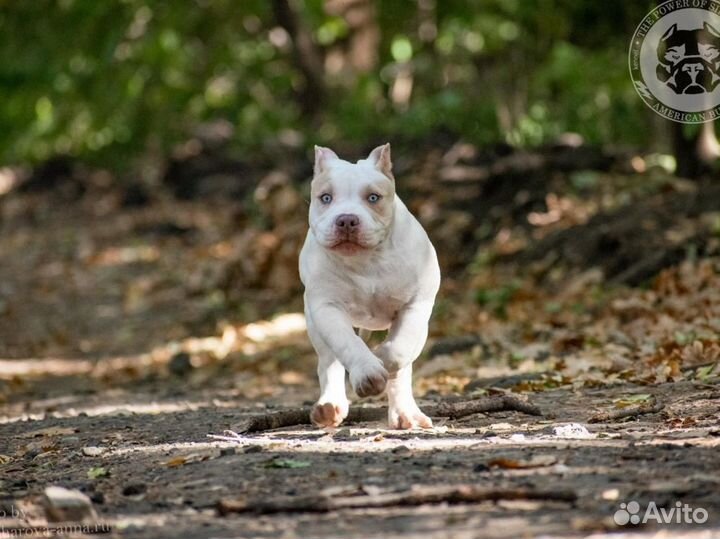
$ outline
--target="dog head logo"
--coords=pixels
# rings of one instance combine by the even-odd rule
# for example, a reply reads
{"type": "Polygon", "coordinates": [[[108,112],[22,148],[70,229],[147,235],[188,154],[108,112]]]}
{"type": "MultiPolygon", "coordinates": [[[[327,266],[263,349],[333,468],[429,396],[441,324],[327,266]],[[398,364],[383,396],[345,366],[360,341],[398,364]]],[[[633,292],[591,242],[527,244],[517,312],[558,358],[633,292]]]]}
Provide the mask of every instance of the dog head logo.
{"type": "Polygon", "coordinates": [[[703,28],[694,30],[679,30],[677,24],[673,24],[662,37],[658,46],[658,58],[657,75],[659,80],[663,82],[677,94],[701,94],[713,91],[720,82],[720,32],[708,22],[704,22],[703,28]]]}
{"type": "Polygon", "coordinates": [[[690,124],[698,124],[720,119],[720,0],[668,0],[651,10],[638,25],[630,43],[629,56],[629,67],[633,84],[640,97],[654,112],[671,121],[690,124]]]}

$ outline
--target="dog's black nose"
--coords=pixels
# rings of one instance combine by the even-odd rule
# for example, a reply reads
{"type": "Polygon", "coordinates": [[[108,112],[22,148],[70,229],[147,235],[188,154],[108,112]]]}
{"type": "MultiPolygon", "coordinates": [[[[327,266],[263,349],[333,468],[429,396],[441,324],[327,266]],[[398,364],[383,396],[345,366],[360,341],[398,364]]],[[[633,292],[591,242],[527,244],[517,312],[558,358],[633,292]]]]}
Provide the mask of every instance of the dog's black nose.
{"type": "Polygon", "coordinates": [[[335,223],[336,227],[343,229],[350,230],[358,227],[360,223],[359,217],[354,214],[342,214],[336,217],[335,223]]]}

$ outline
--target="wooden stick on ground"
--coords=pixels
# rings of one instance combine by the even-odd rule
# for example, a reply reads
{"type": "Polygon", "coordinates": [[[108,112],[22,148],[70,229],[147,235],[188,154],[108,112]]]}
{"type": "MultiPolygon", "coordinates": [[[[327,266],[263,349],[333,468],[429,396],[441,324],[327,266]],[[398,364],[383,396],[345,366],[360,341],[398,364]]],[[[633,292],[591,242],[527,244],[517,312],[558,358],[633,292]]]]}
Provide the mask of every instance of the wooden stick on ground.
{"type": "Polygon", "coordinates": [[[332,497],[322,495],[305,497],[288,497],[250,502],[243,499],[224,499],[218,503],[219,514],[240,513],[270,514],[289,512],[327,512],[345,509],[358,509],[392,507],[403,507],[445,503],[450,504],[464,504],[503,500],[531,500],[552,501],[572,503],[577,499],[576,493],[568,490],[538,490],[523,488],[498,489],[484,488],[473,485],[462,484],[447,486],[415,486],[405,491],[367,495],[332,497]]]}
{"type": "MultiPolygon", "coordinates": [[[[457,419],[478,413],[489,413],[503,411],[518,411],[529,415],[542,416],[540,409],[534,405],[511,395],[499,395],[497,396],[480,398],[467,401],[430,405],[423,407],[423,411],[431,417],[442,417],[452,419],[457,419]]],[[[292,410],[286,410],[251,416],[233,427],[233,432],[244,433],[258,432],[285,427],[310,424],[310,406],[292,410]]],[[[384,420],[387,416],[387,407],[355,407],[350,409],[350,413],[343,424],[351,424],[384,420]]]]}
{"type": "Polygon", "coordinates": [[[611,411],[598,413],[589,418],[588,423],[595,423],[606,422],[635,417],[641,415],[656,413],[660,411],[664,408],[664,405],[660,403],[655,402],[653,403],[644,404],[611,411]]]}

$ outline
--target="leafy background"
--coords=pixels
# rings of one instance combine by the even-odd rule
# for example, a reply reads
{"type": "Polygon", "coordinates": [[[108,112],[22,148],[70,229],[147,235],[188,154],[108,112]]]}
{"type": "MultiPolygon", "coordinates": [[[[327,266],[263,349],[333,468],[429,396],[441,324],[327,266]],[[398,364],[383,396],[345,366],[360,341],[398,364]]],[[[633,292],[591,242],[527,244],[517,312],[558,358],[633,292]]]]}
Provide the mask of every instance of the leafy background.
{"type": "Polygon", "coordinates": [[[443,131],[479,144],[502,141],[518,145],[538,145],[571,130],[590,142],[651,148],[663,142],[663,128],[634,93],[627,69],[628,38],[653,3],[616,0],[601,3],[564,0],[377,1],[369,2],[306,0],[301,2],[208,0],[175,3],[144,0],[97,2],[82,0],[39,0],[31,2],[0,2],[0,118],[0,157],[5,163],[42,161],[54,155],[68,155],[125,168],[140,156],[164,154],[196,133],[199,126],[218,121],[226,123],[234,152],[241,155],[261,150],[271,153],[274,144],[301,146],[339,142],[360,144],[382,139],[411,141],[443,131]],[[311,38],[315,65],[318,94],[303,97],[308,85],[291,36],[277,15],[289,8],[299,28],[311,38]]]}

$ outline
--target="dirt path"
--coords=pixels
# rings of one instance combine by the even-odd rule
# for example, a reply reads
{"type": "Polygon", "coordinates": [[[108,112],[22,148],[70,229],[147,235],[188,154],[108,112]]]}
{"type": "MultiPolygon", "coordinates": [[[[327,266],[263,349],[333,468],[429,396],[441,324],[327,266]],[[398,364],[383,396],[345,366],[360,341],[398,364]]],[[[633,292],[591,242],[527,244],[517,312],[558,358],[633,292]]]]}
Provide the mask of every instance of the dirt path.
{"type": "MultiPolygon", "coordinates": [[[[497,388],[526,395],[545,412],[541,418],[514,412],[473,415],[453,422],[437,417],[435,430],[416,432],[385,431],[382,423],[355,425],[330,433],[303,426],[245,435],[230,441],[208,437],[234,428],[251,414],[308,406],[316,396],[315,356],[306,337],[295,270],[297,250],[306,226],[302,193],[290,184],[261,181],[255,205],[227,199],[178,202],[161,194],[146,205],[128,207],[122,192],[93,179],[82,196],[65,196],[64,191],[13,195],[2,200],[0,218],[0,538],[36,534],[48,523],[42,494],[53,485],[85,493],[110,537],[306,537],[581,537],[624,532],[626,537],[720,537],[720,342],[720,258],[691,261],[665,271],[643,289],[607,287],[601,272],[549,273],[541,286],[522,273],[488,265],[496,254],[514,245],[513,234],[498,233],[465,272],[447,272],[432,321],[430,341],[416,368],[416,388],[425,405],[489,394],[497,388]],[[708,511],[704,524],[648,524],[629,528],[614,523],[613,514],[630,501],[670,510],[676,502],[708,511]],[[599,414],[621,414],[635,407],[652,412],[623,419],[589,422],[599,414]],[[319,495],[316,506],[344,502],[345,508],[313,513],[306,502],[319,495]]],[[[473,250],[451,241],[480,226],[456,212],[422,210],[422,200],[446,200],[423,190],[414,207],[419,215],[436,216],[426,224],[447,262],[473,250]]]]}
{"type": "MultiPolygon", "coordinates": [[[[707,537],[699,533],[720,525],[718,401],[720,386],[683,382],[652,387],[620,386],[576,392],[562,389],[534,394],[531,399],[547,414],[540,418],[509,412],[474,416],[450,423],[439,420],[434,431],[410,432],[386,431],[381,424],[368,424],[327,433],[306,426],[244,436],[237,442],[214,441],[206,436],[230,429],[248,414],[262,412],[262,408],[220,390],[187,391],[177,386],[159,394],[150,387],[92,395],[59,394],[44,402],[16,402],[0,410],[0,454],[5,455],[0,471],[0,497],[6,515],[19,511],[37,524],[45,522],[40,500],[44,488],[52,484],[83,491],[91,497],[100,519],[112,528],[112,537],[457,537],[582,536],[619,530],[612,517],[621,502],[638,501],[643,509],[652,501],[668,509],[678,501],[709,511],[706,524],[686,526],[649,524],[632,529],[644,536],[707,537]],[[220,500],[241,501],[249,505],[275,498],[287,504],[324,491],[332,496],[405,490],[415,486],[470,484],[489,489],[526,489],[551,492],[572,491],[578,501],[510,500],[463,504],[436,503],[412,507],[345,509],[326,513],[232,514],[221,517],[217,510],[220,500]],[[590,416],[613,407],[613,399],[650,393],[663,407],[662,411],[618,422],[589,423],[590,416]],[[554,429],[570,423],[581,423],[589,432],[569,439],[554,429]]],[[[13,523],[0,519],[0,529],[13,523]]],[[[301,393],[289,397],[302,403],[301,393]]]]}

